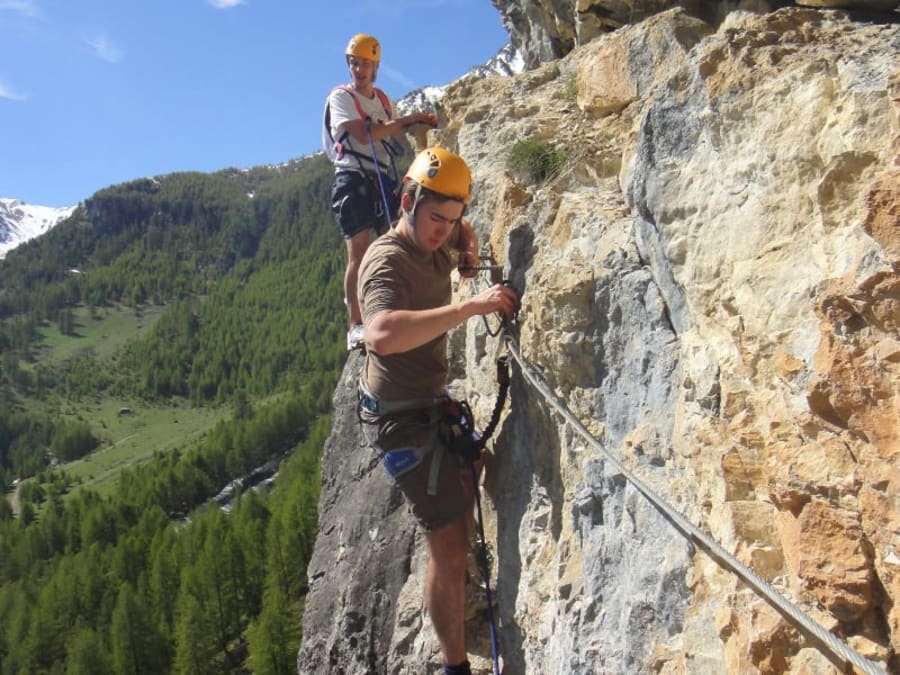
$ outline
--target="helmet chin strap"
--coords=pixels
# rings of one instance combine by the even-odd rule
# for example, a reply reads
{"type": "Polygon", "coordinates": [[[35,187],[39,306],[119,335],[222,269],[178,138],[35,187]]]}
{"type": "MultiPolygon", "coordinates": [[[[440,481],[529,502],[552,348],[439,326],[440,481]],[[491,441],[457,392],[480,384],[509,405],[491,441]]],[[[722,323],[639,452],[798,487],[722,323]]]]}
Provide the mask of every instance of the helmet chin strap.
{"type": "Polygon", "coordinates": [[[404,211],[411,228],[414,229],[415,214],[419,201],[420,201],[422,188],[421,184],[417,183],[413,201],[412,208],[408,211],[404,211]]]}

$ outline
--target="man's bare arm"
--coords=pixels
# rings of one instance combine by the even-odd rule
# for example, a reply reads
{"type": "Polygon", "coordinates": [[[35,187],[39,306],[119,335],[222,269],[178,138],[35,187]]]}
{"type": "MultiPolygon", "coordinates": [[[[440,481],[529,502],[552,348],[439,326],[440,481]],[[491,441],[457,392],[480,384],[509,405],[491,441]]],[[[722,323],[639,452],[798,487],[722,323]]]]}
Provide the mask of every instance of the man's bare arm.
{"type": "Polygon", "coordinates": [[[499,312],[508,317],[512,317],[518,305],[518,297],[514,289],[497,284],[470,298],[444,306],[425,310],[384,310],[367,322],[365,332],[367,348],[382,356],[411,350],[436,338],[473,316],[499,312]]]}
{"type": "Polygon", "coordinates": [[[368,143],[370,134],[373,141],[378,142],[392,136],[401,142],[405,142],[404,132],[410,125],[422,123],[433,127],[437,125],[436,117],[428,113],[419,111],[381,124],[370,124],[366,119],[357,119],[348,121],[343,124],[344,129],[359,143],[368,143]]]}

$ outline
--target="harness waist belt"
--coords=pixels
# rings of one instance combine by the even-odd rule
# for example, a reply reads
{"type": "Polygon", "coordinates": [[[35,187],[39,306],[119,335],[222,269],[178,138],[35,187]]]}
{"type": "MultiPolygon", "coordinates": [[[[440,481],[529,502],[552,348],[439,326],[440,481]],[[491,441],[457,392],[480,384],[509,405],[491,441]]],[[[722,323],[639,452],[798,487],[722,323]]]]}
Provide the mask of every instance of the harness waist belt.
{"type": "Polygon", "coordinates": [[[444,397],[412,399],[393,401],[385,401],[375,398],[367,389],[361,377],[358,384],[358,392],[361,406],[370,413],[378,416],[418,409],[430,408],[442,404],[444,397]]]}

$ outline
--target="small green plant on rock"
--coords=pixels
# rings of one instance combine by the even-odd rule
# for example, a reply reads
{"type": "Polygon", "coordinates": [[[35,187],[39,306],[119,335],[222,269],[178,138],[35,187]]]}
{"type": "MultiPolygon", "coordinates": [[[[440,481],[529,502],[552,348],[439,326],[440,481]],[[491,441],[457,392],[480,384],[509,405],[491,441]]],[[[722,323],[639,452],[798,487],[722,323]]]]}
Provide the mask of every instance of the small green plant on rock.
{"type": "Polygon", "coordinates": [[[507,158],[506,167],[517,179],[527,183],[541,183],[558,174],[565,162],[565,156],[563,151],[534,138],[519,141],[510,148],[507,158]]]}
{"type": "Polygon", "coordinates": [[[574,72],[569,74],[565,82],[565,86],[564,95],[566,100],[574,103],[577,101],[578,91],[578,83],[577,76],[574,72]]]}

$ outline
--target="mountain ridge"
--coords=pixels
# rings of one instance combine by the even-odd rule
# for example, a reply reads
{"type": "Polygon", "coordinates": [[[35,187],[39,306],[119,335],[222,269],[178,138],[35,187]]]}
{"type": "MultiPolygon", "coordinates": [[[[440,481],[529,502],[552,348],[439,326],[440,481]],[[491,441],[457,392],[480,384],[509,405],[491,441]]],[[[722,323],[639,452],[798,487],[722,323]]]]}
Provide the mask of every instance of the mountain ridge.
{"type": "Polygon", "coordinates": [[[74,211],[77,206],[61,207],[56,207],[33,205],[17,199],[0,197],[0,259],[4,258],[9,251],[34,238],[43,234],[51,229],[61,221],[69,217],[74,211]]]}
{"type": "MultiPolygon", "coordinates": [[[[77,206],[55,207],[30,204],[14,197],[0,197],[0,259],[4,258],[9,251],[45,233],[72,214],[77,206]]],[[[513,75],[524,70],[524,60],[519,52],[510,42],[501,48],[496,54],[483,64],[473,67],[462,76],[481,78],[493,75],[513,75]]],[[[414,89],[397,100],[396,105],[401,115],[415,110],[435,110],[448,85],[444,85],[431,85],[414,89]]],[[[289,164],[297,158],[285,161],[289,164]]],[[[248,171],[258,167],[248,167],[248,171]]],[[[141,180],[140,176],[132,180],[141,180]]]]}

